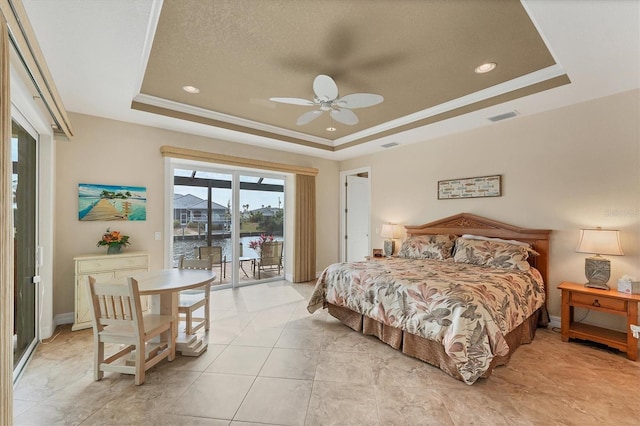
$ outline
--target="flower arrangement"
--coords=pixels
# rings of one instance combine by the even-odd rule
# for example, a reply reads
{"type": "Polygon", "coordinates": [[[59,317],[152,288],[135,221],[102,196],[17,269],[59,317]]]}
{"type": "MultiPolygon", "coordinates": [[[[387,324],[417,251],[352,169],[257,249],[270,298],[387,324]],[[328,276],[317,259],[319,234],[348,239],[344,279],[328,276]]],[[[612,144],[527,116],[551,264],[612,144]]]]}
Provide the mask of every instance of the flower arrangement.
{"type": "Polygon", "coordinates": [[[125,246],[129,245],[129,236],[123,235],[118,231],[111,231],[107,227],[106,233],[102,236],[101,240],[98,241],[97,246],[106,246],[110,247],[117,246],[125,246]]]}
{"type": "Polygon", "coordinates": [[[261,247],[264,242],[270,242],[274,241],[274,236],[272,235],[261,234],[259,238],[255,240],[249,242],[249,247],[257,251],[260,251],[261,247]]]}

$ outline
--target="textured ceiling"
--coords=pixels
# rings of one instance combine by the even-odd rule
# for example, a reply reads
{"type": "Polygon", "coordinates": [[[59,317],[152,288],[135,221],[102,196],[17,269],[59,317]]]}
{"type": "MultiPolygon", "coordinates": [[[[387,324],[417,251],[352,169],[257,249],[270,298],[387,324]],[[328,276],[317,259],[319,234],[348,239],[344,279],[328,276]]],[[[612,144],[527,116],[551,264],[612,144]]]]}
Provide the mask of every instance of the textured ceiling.
{"type": "MultiPolygon", "coordinates": [[[[487,118],[516,110],[518,116],[514,120],[619,93],[640,88],[640,2],[625,0],[542,0],[408,1],[289,1],[265,0],[226,2],[219,0],[180,3],[196,17],[173,30],[174,35],[196,33],[195,23],[208,14],[201,6],[215,7],[225,13],[221,23],[204,31],[214,33],[221,27],[215,43],[196,56],[212,56],[211,49],[224,49],[229,40],[249,40],[269,52],[256,67],[253,57],[240,51],[230,55],[241,77],[236,82],[219,85],[227,97],[216,108],[227,112],[230,103],[244,102],[243,110],[261,109],[256,122],[266,122],[267,113],[284,122],[270,127],[216,112],[215,108],[190,106],[194,98],[216,97],[204,91],[192,98],[178,89],[185,84],[182,75],[194,71],[190,58],[171,59],[178,71],[176,82],[165,81],[167,94],[147,94],[150,73],[155,69],[152,52],[163,33],[160,16],[178,3],[167,0],[88,1],[84,0],[21,0],[67,111],[206,137],[214,145],[219,141],[278,150],[341,161],[383,151],[390,141],[402,147],[493,125],[487,118]],[[466,48],[467,43],[476,45],[496,31],[502,31],[501,42],[526,44],[521,31],[535,27],[534,45],[543,41],[555,64],[405,116],[346,135],[318,137],[303,133],[312,128],[293,124],[307,108],[267,102],[268,96],[311,97],[313,77],[322,72],[333,73],[342,94],[370,91],[383,94],[388,101],[375,107],[354,110],[363,121],[392,103],[405,107],[404,98],[415,97],[429,106],[449,85],[448,80],[464,73],[464,84],[491,79],[506,71],[514,75],[509,61],[493,57],[496,43],[482,42],[488,51],[478,47],[468,49],[469,67],[476,67],[477,61],[496,60],[499,67],[492,73],[479,77],[467,69],[451,67],[447,58],[432,54],[443,45],[445,54],[466,48]],[[479,6],[484,6],[461,24],[461,17],[431,20],[427,19],[445,8],[457,6],[460,15],[479,6]],[[479,25],[480,18],[493,20],[478,30],[463,30],[466,25],[479,25]],[[445,69],[438,81],[426,77],[428,71],[445,69]],[[283,70],[272,78],[264,78],[270,66],[283,70]],[[412,71],[404,68],[420,58],[424,63],[412,71]],[[261,80],[241,97],[242,87],[253,85],[253,78],[261,80]],[[286,30],[276,39],[273,33],[284,26],[286,30]],[[393,83],[400,87],[389,91],[382,87],[393,83]],[[290,15],[297,10],[301,16],[296,20],[290,15]],[[243,75],[255,67],[250,79],[243,75]],[[422,6],[434,9],[421,12],[422,6]]],[[[515,63],[534,59],[530,46],[512,52],[515,63]]],[[[205,80],[217,79],[216,68],[200,74],[212,73],[205,80]]],[[[543,66],[549,53],[544,51],[539,67],[543,66]]],[[[176,56],[184,49],[174,46],[176,56]]],[[[217,60],[217,68],[227,63],[217,60]]]]}
{"type": "Polygon", "coordinates": [[[556,65],[555,61],[519,0],[453,1],[377,0],[373,1],[315,0],[215,0],[164,0],[158,21],[140,91],[132,103],[133,108],[215,126],[331,150],[336,150],[569,83],[567,75],[548,73],[515,85],[508,83],[556,65]],[[293,97],[313,99],[312,82],[317,74],[327,74],[336,81],[341,96],[361,92],[380,93],[385,99],[382,104],[354,110],[360,123],[350,126],[331,121],[328,112],[308,125],[296,126],[297,117],[315,107],[280,104],[269,101],[269,97],[293,97]],[[475,74],[474,67],[486,62],[498,63],[496,70],[486,74],[475,74]],[[190,94],[181,90],[184,85],[199,87],[200,93],[190,94]],[[503,90],[491,92],[491,88],[503,86],[503,90]],[[334,133],[326,131],[330,126],[338,128],[334,133]]]}

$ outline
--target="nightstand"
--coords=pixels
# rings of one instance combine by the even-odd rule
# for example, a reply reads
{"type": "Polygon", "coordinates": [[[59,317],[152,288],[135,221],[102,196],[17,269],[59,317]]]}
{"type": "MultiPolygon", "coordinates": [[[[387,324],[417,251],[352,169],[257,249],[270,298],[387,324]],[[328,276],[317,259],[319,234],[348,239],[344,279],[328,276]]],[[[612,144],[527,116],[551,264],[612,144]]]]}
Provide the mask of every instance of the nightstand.
{"type": "Polygon", "coordinates": [[[389,258],[390,257],[380,256],[366,256],[365,259],[368,260],[385,260],[389,258]]]}
{"type": "Polygon", "coordinates": [[[630,325],[638,323],[638,305],[640,301],[640,295],[620,293],[615,290],[603,290],[586,287],[582,284],[563,282],[558,287],[562,292],[561,334],[563,342],[573,338],[597,342],[625,352],[630,360],[637,360],[638,352],[638,339],[632,336],[630,325]],[[574,322],[574,307],[592,310],[627,317],[626,332],[621,332],[578,322],[574,322]]]}

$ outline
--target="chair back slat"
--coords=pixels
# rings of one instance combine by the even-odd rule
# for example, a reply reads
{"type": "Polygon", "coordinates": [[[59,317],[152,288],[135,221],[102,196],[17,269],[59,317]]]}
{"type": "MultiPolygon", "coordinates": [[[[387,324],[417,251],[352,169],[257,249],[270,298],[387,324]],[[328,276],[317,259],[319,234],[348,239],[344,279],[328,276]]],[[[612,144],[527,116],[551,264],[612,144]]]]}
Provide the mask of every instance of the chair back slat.
{"type": "Polygon", "coordinates": [[[109,283],[96,283],[94,277],[89,277],[90,294],[95,308],[91,311],[95,326],[99,332],[105,327],[110,325],[114,325],[131,327],[133,331],[138,329],[141,322],[142,313],[137,284],[133,278],[129,277],[127,284],[109,283]]]}

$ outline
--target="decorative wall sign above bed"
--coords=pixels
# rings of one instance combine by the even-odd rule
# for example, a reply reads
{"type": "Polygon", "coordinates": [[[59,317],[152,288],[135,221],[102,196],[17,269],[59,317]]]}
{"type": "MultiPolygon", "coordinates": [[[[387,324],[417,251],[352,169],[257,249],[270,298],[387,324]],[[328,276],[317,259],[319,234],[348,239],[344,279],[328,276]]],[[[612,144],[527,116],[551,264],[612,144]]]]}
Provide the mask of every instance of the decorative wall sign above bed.
{"type": "Polygon", "coordinates": [[[501,196],[501,175],[492,175],[490,176],[474,177],[470,178],[456,179],[438,181],[438,199],[453,199],[468,198],[491,197],[501,196]]]}

